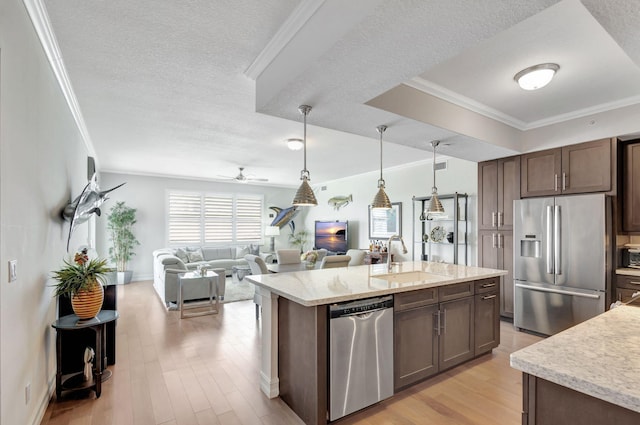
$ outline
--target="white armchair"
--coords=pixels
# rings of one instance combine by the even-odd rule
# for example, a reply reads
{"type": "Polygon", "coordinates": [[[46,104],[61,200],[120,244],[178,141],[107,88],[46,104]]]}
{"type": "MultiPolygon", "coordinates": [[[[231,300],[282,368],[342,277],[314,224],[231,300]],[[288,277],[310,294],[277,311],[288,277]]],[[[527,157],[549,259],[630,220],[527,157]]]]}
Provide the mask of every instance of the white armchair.
{"type": "Polygon", "coordinates": [[[277,260],[278,264],[297,264],[301,263],[300,251],[296,249],[281,249],[276,251],[277,260]]]}
{"type": "MultiPolygon", "coordinates": [[[[251,270],[251,274],[254,275],[266,274],[269,273],[268,269],[265,262],[261,257],[254,255],[249,254],[244,257],[247,261],[251,270]]],[[[259,318],[259,312],[261,304],[261,298],[258,292],[258,288],[256,285],[254,296],[254,302],[256,306],[256,320],[260,319],[259,318]]]]}

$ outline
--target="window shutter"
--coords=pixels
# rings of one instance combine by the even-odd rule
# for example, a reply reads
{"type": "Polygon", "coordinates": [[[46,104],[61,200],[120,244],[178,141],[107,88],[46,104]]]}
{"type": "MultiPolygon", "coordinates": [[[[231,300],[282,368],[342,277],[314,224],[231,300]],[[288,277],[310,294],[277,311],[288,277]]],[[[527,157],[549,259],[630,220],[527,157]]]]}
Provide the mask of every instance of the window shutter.
{"type": "Polygon", "coordinates": [[[238,198],[236,202],[236,240],[239,242],[244,242],[259,241],[262,237],[261,233],[262,225],[262,199],[258,198],[238,198]]]}
{"type": "Polygon", "coordinates": [[[201,239],[201,230],[200,221],[202,205],[201,204],[201,196],[197,194],[169,193],[169,244],[180,244],[199,243],[201,239]]]}
{"type": "Polygon", "coordinates": [[[220,196],[205,196],[205,202],[204,239],[205,243],[229,242],[233,242],[233,198],[220,196]]]}

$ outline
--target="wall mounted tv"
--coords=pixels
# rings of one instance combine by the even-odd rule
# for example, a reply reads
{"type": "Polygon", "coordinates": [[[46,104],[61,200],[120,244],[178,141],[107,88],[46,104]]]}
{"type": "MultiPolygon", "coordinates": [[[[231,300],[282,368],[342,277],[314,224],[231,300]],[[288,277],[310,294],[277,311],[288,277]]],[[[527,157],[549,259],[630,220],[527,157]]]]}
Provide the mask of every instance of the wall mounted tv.
{"type": "Polygon", "coordinates": [[[315,239],[314,243],[315,249],[326,249],[329,251],[339,253],[345,253],[348,248],[348,221],[315,221],[315,239]]]}

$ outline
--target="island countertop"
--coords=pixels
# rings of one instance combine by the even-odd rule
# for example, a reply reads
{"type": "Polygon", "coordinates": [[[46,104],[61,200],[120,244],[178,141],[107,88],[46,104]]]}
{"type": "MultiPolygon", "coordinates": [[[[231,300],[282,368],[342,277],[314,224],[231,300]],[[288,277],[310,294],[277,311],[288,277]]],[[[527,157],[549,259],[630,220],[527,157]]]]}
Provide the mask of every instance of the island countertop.
{"type": "Polygon", "coordinates": [[[511,354],[510,362],[512,367],[529,374],[628,409],[640,413],[640,386],[638,382],[640,375],[640,334],[637,327],[640,322],[640,306],[622,305],[530,346],[511,354]]]}
{"type": "Polygon", "coordinates": [[[245,279],[274,293],[307,307],[391,294],[505,275],[507,272],[503,270],[421,261],[407,261],[394,266],[389,273],[386,264],[379,264],[272,274],[246,276],[245,279]]]}

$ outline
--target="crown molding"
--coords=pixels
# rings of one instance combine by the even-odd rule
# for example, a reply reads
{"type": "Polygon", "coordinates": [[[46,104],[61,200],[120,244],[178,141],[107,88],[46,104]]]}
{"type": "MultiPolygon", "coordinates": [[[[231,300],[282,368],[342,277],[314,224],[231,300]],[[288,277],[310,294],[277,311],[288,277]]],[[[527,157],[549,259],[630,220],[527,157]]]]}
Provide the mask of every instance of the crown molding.
{"type": "Polygon", "coordinates": [[[81,111],[66,70],[58,44],[50,24],[50,20],[47,12],[42,0],[23,0],[29,16],[58,83],[68,105],[82,139],[88,152],[88,156],[94,157],[96,164],[96,169],[98,169],[98,159],[81,111]]]}
{"type": "Polygon", "coordinates": [[[249,67],[245,70],[244,75],[256,81],[260,75],[271,63],[297,34],[298,32],[327,0],[303,0],[294,10],[265,47],[256,58],[249,67]]]}
{"type": "Polygon", "coordinates": [[[502,112],[487,106],[470,98],[461,95],[429,81],[419,77],[415,77],[404,84],[408,86],[439,98],[456,105],[472,111],[520,130],[525,130],[527,126],[526,123],[502,112]]]}

